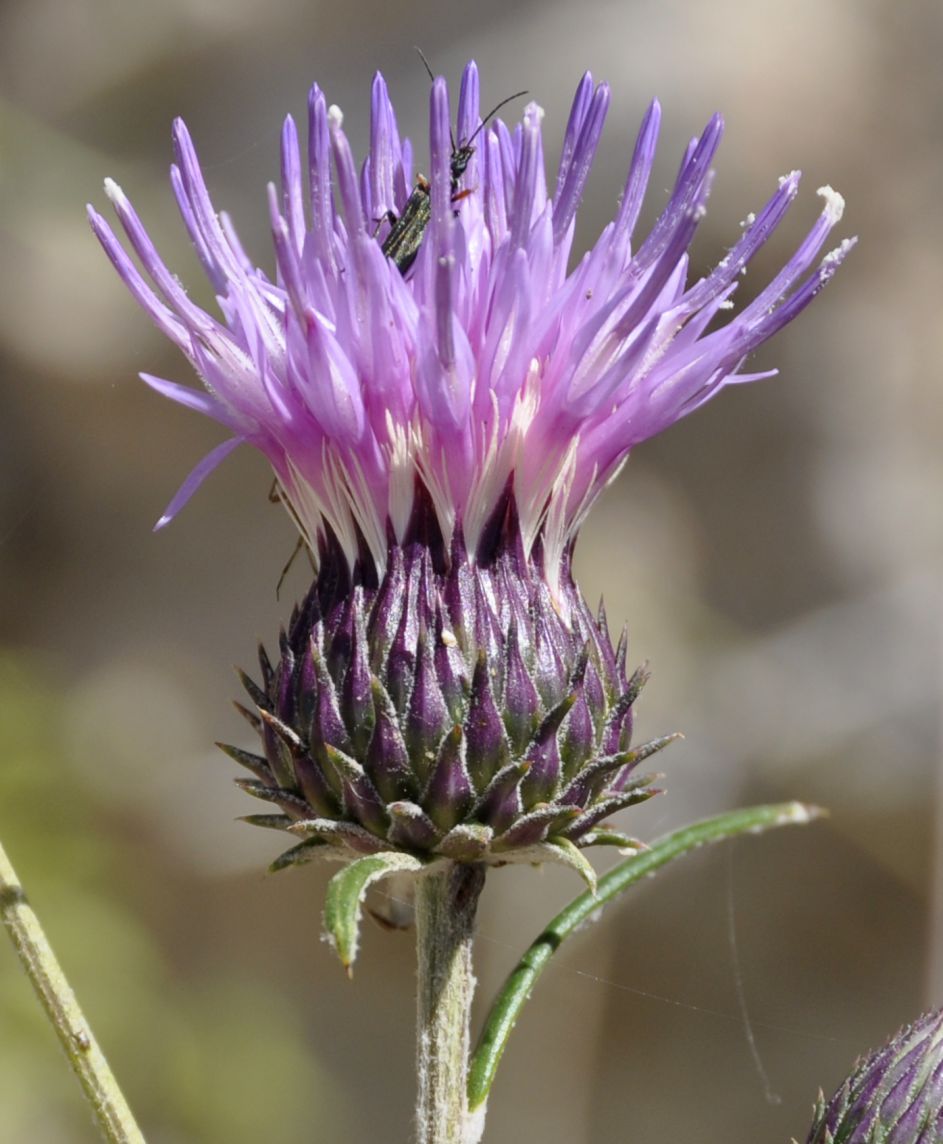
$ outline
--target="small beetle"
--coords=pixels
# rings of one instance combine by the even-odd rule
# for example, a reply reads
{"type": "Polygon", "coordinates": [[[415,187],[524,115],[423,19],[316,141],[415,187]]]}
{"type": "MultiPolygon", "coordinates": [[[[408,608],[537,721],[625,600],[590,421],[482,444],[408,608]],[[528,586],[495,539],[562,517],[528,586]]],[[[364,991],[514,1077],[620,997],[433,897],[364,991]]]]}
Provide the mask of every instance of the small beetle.
{"type": "MultiPolygon", "coordinates": [[[[391,210],[385,216],[392,226],[382,244],[382,250],[404,276],[416,258],[431,216],[430,183],[421,173],[398,218],[391,210]]],[[[453,138],[450,166],[451,200],[454,204],[472,193],[471,189],[459,190],[459,183],[475,150],[474,141],[493,116],[508,103],[528,93],[521,91],[506,98],[493,108],[468,140],[457,146],[453,138]]],[[[434,76],[424,56],[419,52],[430,78],[434,80],[434,76]]]]}

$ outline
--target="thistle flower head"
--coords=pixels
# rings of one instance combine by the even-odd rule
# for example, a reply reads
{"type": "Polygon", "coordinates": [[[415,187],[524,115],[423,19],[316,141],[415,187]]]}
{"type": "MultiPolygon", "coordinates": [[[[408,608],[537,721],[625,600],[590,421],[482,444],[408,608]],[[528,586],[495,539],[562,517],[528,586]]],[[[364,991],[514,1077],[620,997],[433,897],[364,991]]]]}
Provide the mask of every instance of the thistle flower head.
{"type": "Polygon", "coordinates": [[[279,494],[320,566],[315,585],[289,626],[275,667],[263,655],[261,684],[249,683],[266,757],[231,751],[258,776],[250,789],[279,808],[256,821],[306,834],[309,847],[354,854],[392,848],[469,860],[536,854],[535,845],[566,854],[593,841],[628,841],[600,827],[605,815],[651,794],[650,776],[635,778],[633,767],[663,741],[630,750],[631,709],[642,678],[625,674],[624,647],[613,649],[604,618],[592,616],[570,576],[570,558],[581,520],[633,447],[687,414],[729,382],[761,376],[742,372],[749,353],[805,308],[836,270],[852,242],[818,258],[842,210],[841,196],[823,187],[824,210],[787,264],[747,307],[729,317],[740,275],[783,218],[798,190],[799,174],[788,174],[712,273],[688,283],[688,249],[705,209],[722,123],[716,115],[686,149],[669,201],[648,237],[635,243],[633,234],[651,172],[661,113],[654,102],[643,119],[618,209],[591,251],[570,268],[575,217],[609,107],[609,88],[586,75],[577,87],[554,186],[545,183],[539,106],[529,103],[514,129],[495,118],[482,128],[477,68],[470,63],[463,74],[454,135],[447,85],[439,78],[431,85],[428,180],[416,172],[381,76],[373,83],[369,152],[358,170],[337,110],[316,86],[310,92],[306,163],[292,119],[283,127],[280,187],[268,187],[275,277],[252,264],[226,215],[216,215],[186,126],[175,123],[172,185],[187,230],[218,297],[221,318],[198,309],[162,261],[129,201],[112,181],[105,185],[137,263],[92,207],[91,226],[134,297],[191,362],[205,390],[142,374],[158,392],[223,424],[231,435],[192,471],[158,523],[169,522],[215,465],[241,442],[259,447],[274,468],[279,494]]]}
{"type": "Polygon", "coordinates": [[[197,308],[162,261],[125,194],[110,180],[105,186],[143,275],[102,218],[89,207],[93,230],[136,299],[190,360],[207,392],[144,374],[157,391],[222,423],[232,434],[191,473],[159,522],[169,522],[212,468],[240,442],[258,446],[273,466],[285,502],[316,557],[329,536],[336,540],[349,565],[366,558],[382,576],[391,544],[405,541],[420,484],[428,495],[446,545],[459,524],[472,561],[509,482],[513,489],[525,555],[541,540],[545,574],[554,589],[560,562],[590,506],[634,446],[669,426],[731,382],[753,379],[741,372],[749,353],[803,310],[837,269],[851,242],[815,262],[844,205],[839,195],[823,187],[824,210],[792,258],[750,304],[721,325],[743,270],[781,221],[798,191],[799,172],[789,174],[711,274],[688,284],[688,249],[705,209],[723,122],[716,115],[686,149],[670,199],[650,234],[637,244],[632,237],[650,175],[660,123],[658,103],[650,105],[641,127],[617,212],[590,251],[570,270],[574,220],[610,104],[609,88],[586,75],[577,87],[553,189],[545,183],[540,108],[532,102],[512,130],[497,118],[480,131],[478,71],[473,63],[464,69],[454,139],[476,142],[460,181],[453,180],[451,114],[445,81],[435,80],[430,95],[429,179],[420,183],[381,75],[373,83],[369,152],[358,171],[338,110],[315,85],[310,92],[306,163],[292,118],[283,124],[281,186],[268,186],[276,269],[274,280],[250,261],[228,219],[213,208],[190,136],[181,120],[174,124],[173,190],[192,242],[218,297],[223,320],[197,308]],[[412,193],[425,205],[417,256],[405,275],[384,250],[392,222],[407,210],[412,193]]]}
{"type": "Polygon", "coordinates": [[[900,1030],[882,1047],[863,1058],[827,1103],[820,1097],[807,1144],[938,1144],[943,1138],[943,1012],[927,1013],[912,1024],[900,1030]]]}

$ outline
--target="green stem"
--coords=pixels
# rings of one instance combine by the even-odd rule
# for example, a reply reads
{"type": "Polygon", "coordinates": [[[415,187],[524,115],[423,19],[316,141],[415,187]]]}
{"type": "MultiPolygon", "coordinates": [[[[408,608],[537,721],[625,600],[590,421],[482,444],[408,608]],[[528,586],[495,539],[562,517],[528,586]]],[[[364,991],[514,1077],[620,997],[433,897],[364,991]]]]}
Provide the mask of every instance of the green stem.
{"type": "Polygon", "coordinates": [[[0,916],[7,928],[21,962],[80,1082],[104,1138],[111,1144],[144,1144],[144,1138],[84,1017],[2,846],[0,846],[0,916]]]}
{"type": "Polygon", "coordinates": [[[484,867],[453,863],[444,871],[419,877],[416,886],[416,915],[418,978],[418,1011],[417,1024],[418,1067],[417,1144],[476,1144],[481,1128],[468,1118],[467,1075],[470,1040],[470,1011],[475,982],[472,970],[472,946],[475,911],[484,880],[484,867]]]}
{"type": "Polygon", "coordinates": [[[792,802],[743,809],[725,813],[680,829],[655,842],[651,848],[627,859],[600,878],[596,894],[584,892],[555,917],[529,948],[504,983],[489,1012],[470,1063],[468,1086],[468,1104],[472,1117],[477,1113],[483,1119],[485,1105],[498,1065],[521,1009],[551,957],[564,941],[610,901],[641,879],[655,872],[672,860],[698,847],[746,833],[758,833],[777,826],[806,823],[824,813],[817,808],[792,802]]]}

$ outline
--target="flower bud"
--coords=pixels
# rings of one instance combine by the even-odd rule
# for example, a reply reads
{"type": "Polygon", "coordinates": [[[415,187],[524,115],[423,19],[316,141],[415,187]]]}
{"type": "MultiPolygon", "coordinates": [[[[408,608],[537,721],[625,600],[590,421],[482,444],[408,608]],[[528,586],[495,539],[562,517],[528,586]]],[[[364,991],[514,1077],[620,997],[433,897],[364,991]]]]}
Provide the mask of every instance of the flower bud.
{"type": "Polygon", "coordinates": [[[815,1109],[815,1119],[806,1144],[939,1144],[943,1139],[943,1010],[926,1014],[894,1035],[884,1046],[863,1058],[827,1103],[821,1093],[815,1109]]]}
{"type": "Polygon", "coordinates": [[[542,568],[539,546],[530,557],[523,554],[513,496],[509,491],[488,541],[470,554],[458,528],[447,551],[432,510],[421,495],[407,542],[392,547],[382,576],[368,559],[349,567],[342,552],[325,543],[316,580],[290,624],[274,667],[263,651],[261,684],[243,677],[256,711],[249,716],[260,732],[263,755],[223,748],[256,775],[242,789],[276,806],[281,813],[253,816],[250,821],[290,831],[306,840],[278,861],[282,864],[318,856],[350,857],[390,850],[469,861],[538,860],[534,848],[555,844],[567,851],[602,842],[632,847],[632,839],[602,827],[603,819],[656,793],[652,775],[635,776],[635,765],[668,742],[669,737],[630,751],[633,706],[645,675],[626,676],[623,652],[613,649],[604,614],[594,618],[565,566],[554,596],[542,568]]]}

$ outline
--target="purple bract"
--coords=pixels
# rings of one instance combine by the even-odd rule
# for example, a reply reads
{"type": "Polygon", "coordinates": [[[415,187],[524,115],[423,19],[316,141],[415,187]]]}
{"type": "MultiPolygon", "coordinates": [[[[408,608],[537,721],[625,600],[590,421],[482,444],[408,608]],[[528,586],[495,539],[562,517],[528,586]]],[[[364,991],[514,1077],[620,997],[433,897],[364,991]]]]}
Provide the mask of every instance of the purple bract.
{"type": "Polygon", "coordinates": [[[625,636],[614,650],[603,612],[594,617],[565,567],[559,578],[566,619],[551,595],[539,561],[525,558],[512,497],[507,493],[472,567],[458,527],[446,552],[429,499],[421,494],[404,544],[391,547],[386,574],[378,584],[362,561],[351,576],[341,552],[324,550],[319,576],[283,636],[276,666],[260,651],[261,685],[242,677],[257,711],[241,708],[262,736],[265,758],[231,747],[222,748],[256,777],[239,783],[245,791],[277,807],[278,813],[250,817],[256,824],[290,832],[307,839],[277,860],[278,867],[317,857],[348,857],[397,850],[441,860],[496,863],[562,861],[592,876],[575,850],[599,844],[632,849],[638,844],[604,824],[604,819],[657,793],[654,774],[635,774],[636,767],[675,737],[667,736],[630,749],[634,702],[648,675],[643,668],[627,678],[625,636]]]}
{"type": "Polygon", "coordinates": [[[900,1030],[883,1046],[864,1057],[827,1103],[820,1095],[814,1123],[806,1144],[939,1144],[943,1139],[943,1011],[924,1014],[911,1025],[900,1030]]]}

